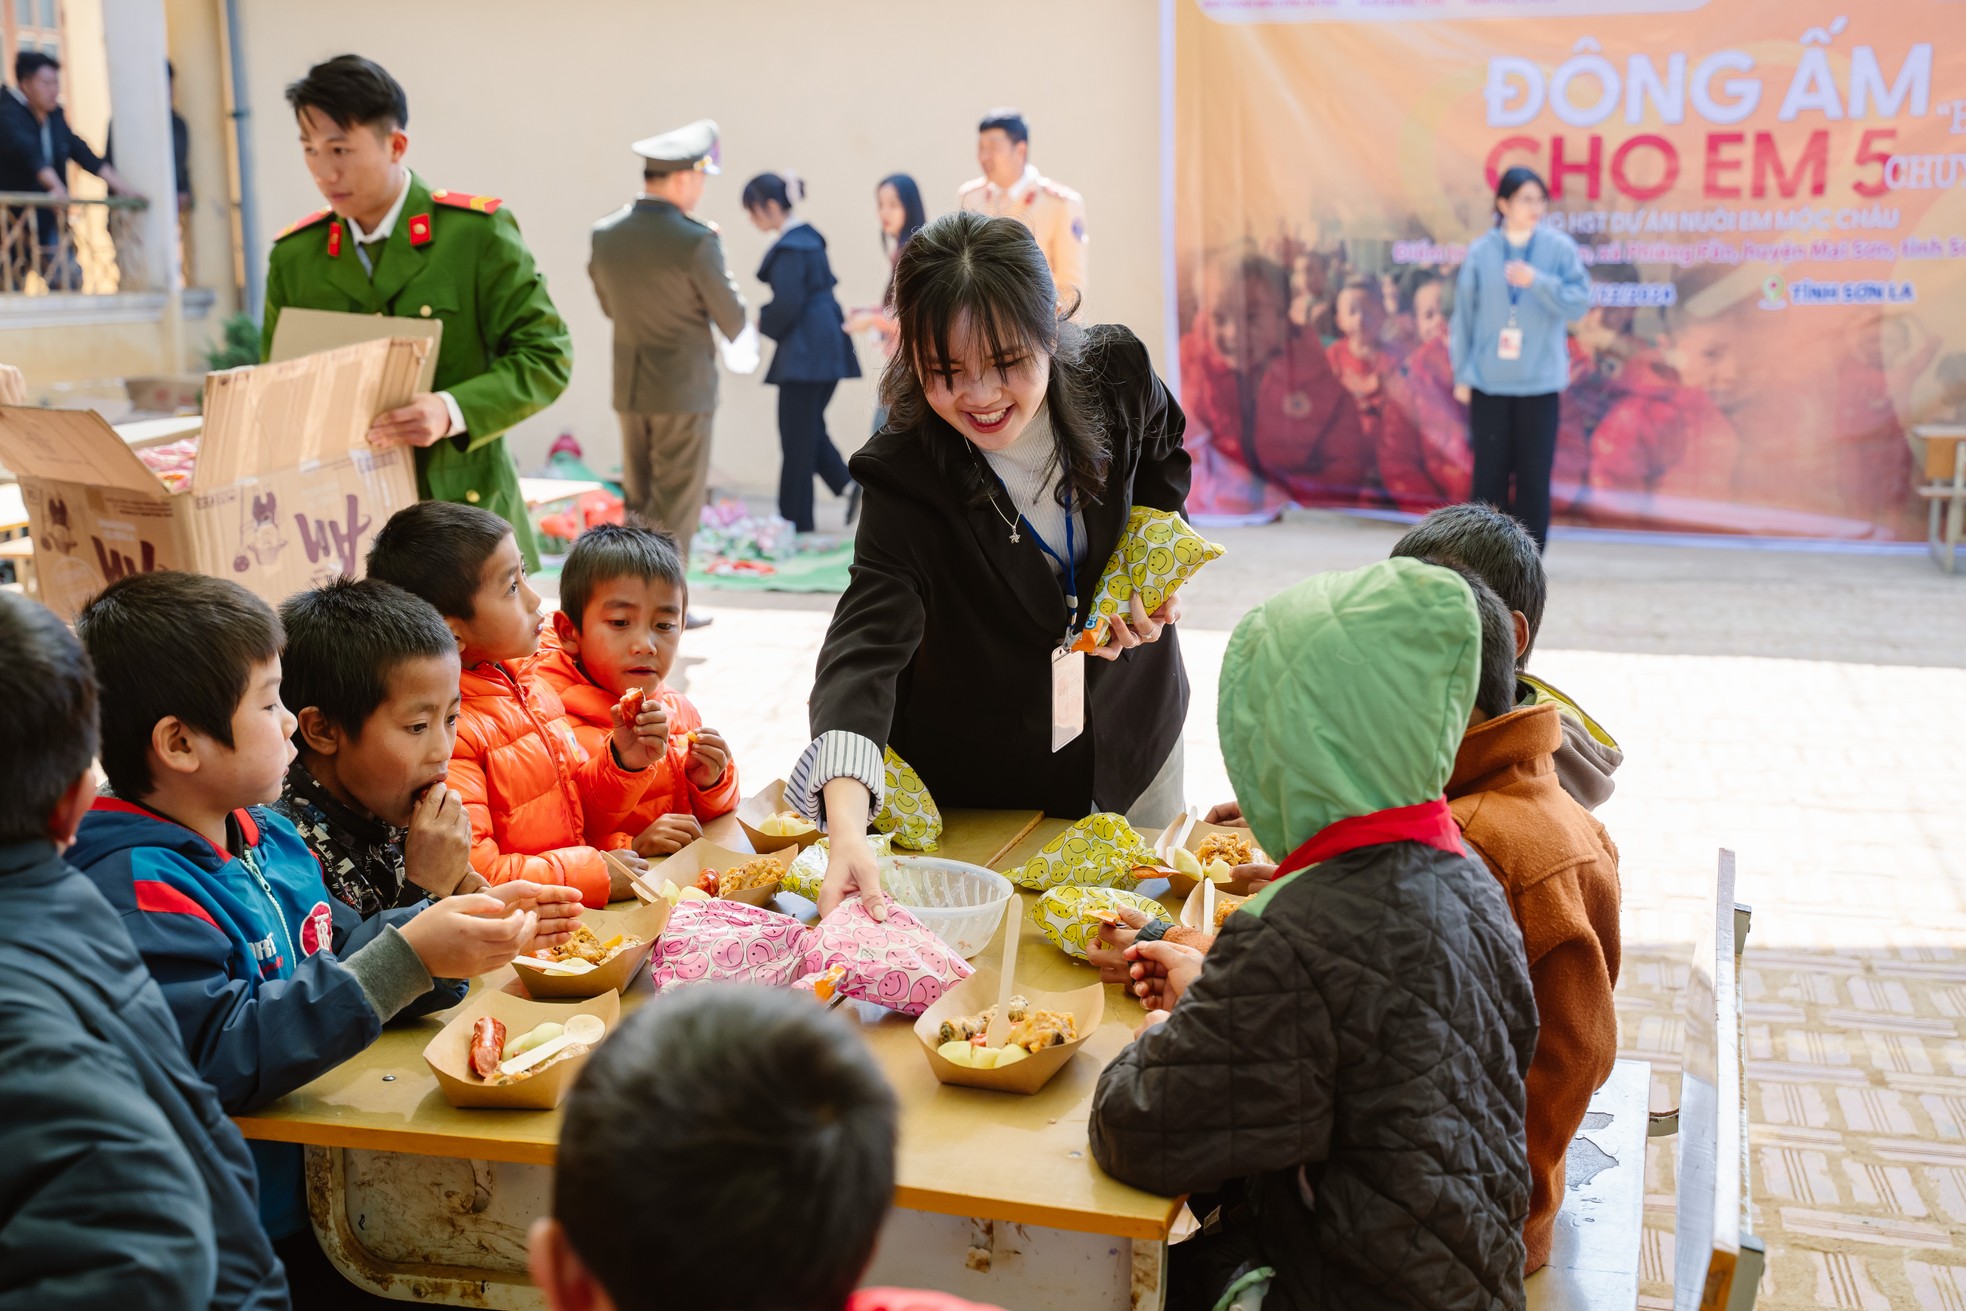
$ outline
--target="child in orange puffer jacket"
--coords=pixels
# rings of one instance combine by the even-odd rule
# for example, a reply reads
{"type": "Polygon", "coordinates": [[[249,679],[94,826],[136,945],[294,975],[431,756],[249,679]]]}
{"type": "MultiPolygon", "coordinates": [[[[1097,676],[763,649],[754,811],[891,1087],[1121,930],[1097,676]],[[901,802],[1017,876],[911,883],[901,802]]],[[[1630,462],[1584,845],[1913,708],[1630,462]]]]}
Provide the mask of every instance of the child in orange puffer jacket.
{"type": "Polygon", "coordinates": [[[495,885],[519,878],[578,887],[584,905],[596,909],[633,895],[626,872],[647,867],[625,842],[607,857],[585,834],[617,828],[642,800],[665,744],[661,712],[651,706],[631,720],[616,716],[608,733],[590,749],[576,740],[556,691],[523,667],[539,646],[540,598],[526,583],[524,565],[510,527],[495,514],[471,506],[425,501],[392,515],[368,555],[368,573],[425,599],[439,611],[458,640],[463,669],[457,738],[446,782],[463,799],[472,827],[471,867],[495,885]]]}
{"type": "Polygon", "coordinates": [[[560,610],[553,618],[553,631],[531,668],[535,678],[558,693],[577,741],[590,752],[598,752],[612,731],[623,698],[639,691],[647,714],[659,714],[666,743],[654,761],[650,781],[638,805],[618,821],[596,809],[589,814],[588,839],[607,848],[631,847],[645,858],[670,854],[702,835],[701,823],[733,811],[740,798],[738,777],[727,743],[714,729],[705,728],[696,707],[664,681],[677,655],[688,599],[683,560],[673,537],[632,519],[626,524],[592,526],[577,539],[560,572],[560,610]]]}

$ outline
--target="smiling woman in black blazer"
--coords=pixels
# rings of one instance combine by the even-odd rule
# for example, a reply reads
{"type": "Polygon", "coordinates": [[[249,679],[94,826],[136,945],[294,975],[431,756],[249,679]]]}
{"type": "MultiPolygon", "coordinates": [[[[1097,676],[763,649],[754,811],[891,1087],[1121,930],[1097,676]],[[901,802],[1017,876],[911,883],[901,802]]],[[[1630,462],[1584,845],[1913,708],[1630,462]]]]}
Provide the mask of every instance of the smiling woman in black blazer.
{"type": "Polygon", "coordinates": [[[863,835],[882,792],[882,745],[890,745],[915,768],[943,808],[1035,808],[1074,819],[1100,808],[1163,824],[1181,804],[1181,737],[1189,691],[1174,631],[1178,600],[1114,626],[1114,640],[1083,665],[1083,732],[1053,751],[1055,657],[1089,600],[1135,504],[1183,513],[1190,476],[1182,413],[1133,333],[1115,325],[1080,328],[1063,312],[1043,253],[1021,222],[958,211],[923,227],[899,258],[892,290],[901,343],[881,382],[890,423],[850,461],[865,492],[851,578],[820,653],[809,713],[815,738],[795,768],[787,795],[806,814],[827,820],[831,852],[821,911],[858,892],[880,914],[877,864],[863,835]]]}

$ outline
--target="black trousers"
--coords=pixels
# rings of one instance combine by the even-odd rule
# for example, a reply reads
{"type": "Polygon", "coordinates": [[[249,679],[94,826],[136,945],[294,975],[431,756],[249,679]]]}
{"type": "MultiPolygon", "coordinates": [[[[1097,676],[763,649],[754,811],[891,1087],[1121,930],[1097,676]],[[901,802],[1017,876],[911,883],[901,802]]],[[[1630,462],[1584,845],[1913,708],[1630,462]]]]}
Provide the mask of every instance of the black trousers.
{"type": "Polygon", "coordinates": [[[1560,392],[1529,396],[1497,396],[1474,390],[1470,406],[1470,431],[1474,460],[1471,499],[1487,503],[1517,518],[1527,527],[1540,549],[1546,547],[1551,517],[1551,478],[1558,431],[1560,392]]]}
{"type": "Polygon", "coordinates": [[[814,531],[814,500],[813,479],[815,474],[837,495],[845,493],[851,482],[846,463],[834,445],[826,428],[825,410],[837,386],[836,381],[819,382],[786,382],[779,384],[778,417],[782,457],[778,512],[801,532],[814,531]]]}

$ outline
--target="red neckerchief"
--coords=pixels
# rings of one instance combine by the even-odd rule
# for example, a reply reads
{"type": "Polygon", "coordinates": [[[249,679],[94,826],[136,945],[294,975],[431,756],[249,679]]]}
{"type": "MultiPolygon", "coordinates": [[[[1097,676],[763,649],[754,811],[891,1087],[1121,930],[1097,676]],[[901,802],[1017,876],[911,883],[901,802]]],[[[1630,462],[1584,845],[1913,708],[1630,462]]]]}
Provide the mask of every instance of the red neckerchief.
{"type": "Polygon", "coordinates": [[[1459,831],[1445,797],[1428,802],[1351,817],[1329,825],[1297,849],[1279,865],[1274,879],[1281,878],[1356,848],[1399,841],[1414,841],[1456,854],[1464,852],[1459,831]]]}

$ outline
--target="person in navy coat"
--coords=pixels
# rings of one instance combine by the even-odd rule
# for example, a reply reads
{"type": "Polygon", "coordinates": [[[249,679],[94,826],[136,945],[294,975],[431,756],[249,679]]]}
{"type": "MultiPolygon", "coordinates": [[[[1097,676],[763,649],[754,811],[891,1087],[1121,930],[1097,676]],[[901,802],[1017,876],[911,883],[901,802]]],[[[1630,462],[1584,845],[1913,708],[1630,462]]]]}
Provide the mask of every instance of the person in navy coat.
{"type": "Polygon", "coordinates": [[[759,331],[778,344],[764,381],[780,388],[778,413],[782,458],[778,511],[802,533],[814,531],[814,475],[824,481],[833,493],[847,498],[846,523],[854,523],[860,493],[826,428],[825,411],[840,379],[859,377],[861,373],[834,289],[837,280],[831,270],[823,237],[793,211],[805,193],[801,182],[768,172],[748,181],[741,196],[745,209],[758,229],[777,234],[756,275],[770,286],[773,298],[760,310],[759,331]]]}

